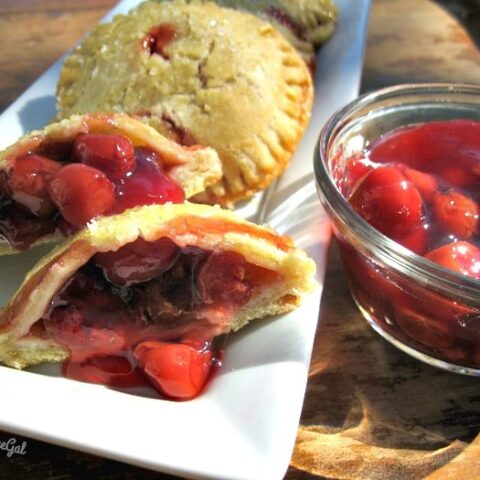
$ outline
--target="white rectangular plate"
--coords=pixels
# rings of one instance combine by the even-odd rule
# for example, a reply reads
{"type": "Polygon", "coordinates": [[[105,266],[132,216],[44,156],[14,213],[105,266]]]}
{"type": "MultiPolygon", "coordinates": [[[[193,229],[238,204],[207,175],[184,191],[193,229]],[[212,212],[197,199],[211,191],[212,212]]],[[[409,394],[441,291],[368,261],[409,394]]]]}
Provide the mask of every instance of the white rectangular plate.
{"type": "MultiPolygon", "coordinates": [[[[282,478],[287,468],[294,444],[305,390],[320,301],[321,287],[302,307],[288,315],[253,324],[228,339],[223,368],[202,396],[190,402],[178,403],[126,394],[103,387],[68,380],[46,370],[20,371],[0,366],[0,429],[160,471],[197,478],[240,479],[269,479],[282,478]]],[[[311,122],[289,169],[269,194],[240,209],[245,216],[260,215],[281,232],[292,236],[317,261],[319,285],[323,284],[326,256],[330,233],[327,219],[316,198],[312,169],[312,158],[318,134],[324,122],[337,108],[356,97],[359,87],[369,5],[369,0],[336,0],[341,14],[336,33],[318,55],[316,83],[316,101],[311,122]]],[[[13,142],[23,133],[46,124],[54,116],[54,91],[61,64],[61,60],[40,78],[0,116],[1,148],[13,142]]],[[[48,248],[43,247],[21,255],[0,258],[0,304],[4,303],[17,287],[35,259],[48,248]]],[[[138,1],[124,0],[108,16],[127,11],[138,1]]]]}

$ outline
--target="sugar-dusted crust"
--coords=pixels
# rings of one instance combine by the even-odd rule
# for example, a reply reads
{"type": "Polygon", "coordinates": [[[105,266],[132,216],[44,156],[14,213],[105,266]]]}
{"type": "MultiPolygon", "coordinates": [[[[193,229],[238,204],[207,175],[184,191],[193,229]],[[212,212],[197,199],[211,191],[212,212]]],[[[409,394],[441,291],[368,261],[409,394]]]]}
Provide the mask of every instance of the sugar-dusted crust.
{"type": "Polygon", "coordinates": [[[221,157],[224,173],[222,180],[209,189],[212,197],[225,203],[237,201],[267,187],[286,167],[308,122],[313,98],[312,80],[307,66],[295,49],[271,25],[249,14],[220,7],[213,3],[196,1],[175,0],[156,3],[146,1],[128,15],[118,15],[112,22],[98,26],[66,60],[57,87],[59,116],[92,111],[127,112],[138,116],[164,134],[174,136],[181,130],[197,143],[213,147],[221,157]],[[152,28],[161,24],[173,26],[177,37],[165,47],[165,55],[152,54],[141,42],[152,28]]]}
{"type": "MultiPolygon", "coordinates": [[[[0,170],[8,169],[9,163],[17,157],[26,153],[38,151],[50,143],[73,141],[79,133],[114,133],[124,135],[130,139],[134,145],[146,147],[159,153],[166,173],[184,189],[187,199],[204,191],[210,185],[218,180],[222,176],[221,164],[217,155],[213,148],[196,146],[188,148],[183,147],[160,134],[154,129],[139,120],[124,114],[99,114],[74,115],[67,119],[48,125],[44,129],[31,132],[6,149],[0,152],[0,170]]],[[[0,241],[0,255],[19,252],[11,246],[5,241],[0,241]]],[[[60,235],[53,235],[40,239],[35,245],[60,239],[60,235]]]]}
{"type": "Polygon", "coordinates": [[[150,242],[166,236],[180,246],[194,246],[211,251],[215,250],[232,251],[243,255],[248,262],[279,273],[283,280],[265,288],[238,311],[227,329],[218,333],[224,333],[237,330],[253,319],[289,311],[296,307],[305,295],[312,291],[316,284],[314,278],[315,264],[304,252],[296,248],[290,238],[281,236],[267,227],[249,223],[231,212],[215,207],[187,203],[146,206],[128,210],[120,215],[102,218],[89,224],[86,228],[57,247],[37,264],[8,304],[0,313],[0,362],[18,368],[45,361],[57,361],[68,357],[68,351],[61,345],[43,340],[31,334],[31,326],[41,318],[54,296],[71,276],[97,252],[114,251],[140,237],[150,242]]]}
{"type": "Polygon", "coordinates": [[[325,43],[332,35],[337,23],[337,9],[332,0],[214,0],[217,4],[231,8],[248,11],[269,22],[297,49],[308,65],[315,65],[315,47],[325,43]]]}

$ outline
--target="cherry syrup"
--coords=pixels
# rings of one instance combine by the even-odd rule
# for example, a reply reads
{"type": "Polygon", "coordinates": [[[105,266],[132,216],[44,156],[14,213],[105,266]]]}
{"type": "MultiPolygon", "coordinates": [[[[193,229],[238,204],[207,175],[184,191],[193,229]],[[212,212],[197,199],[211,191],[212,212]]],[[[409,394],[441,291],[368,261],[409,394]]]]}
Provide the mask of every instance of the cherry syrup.
{"type": "Polygon", "coordinates": [[[72,234],[92,219],[100,215],[112,215],[136,206],[170,202],[181,203],[186,199],[183,190],[164,173],[160,156],[154,151],[140,147],[135,148],[129,139],[121,135],[91,134],[80,134],[68,149],[63,143],[57,149],[53,143],[40,154],[33,152],[15,158],[0,176],[0,233],[11,245],[20,250],[26,249],[41,237],[60,231],[65,235],[72,234]],[[55,159],[45,156],[44,152],[50,153],[55,159]],[[61,158],[62,152],[68,156],[61,158]]]}
{"type": "MultiPolygon", "coordinates": [[[[468,120],[451,120],[424,123],[394,130],[374,141],[363,154],[347,159],[343,173],[338,162],[338,172],[332,172],[342,193],[356,212],[382,233],[419,255],[457,273],[480,279],[480,122],[468,120]]],[[[475,308],[462,304],[459,299],[443,295],[430,288],[409,281],[397,273],[383,268],[362,256],[346,242],[340,239],[341,251],[353,295],[366,313],[386,331],[406,344],[431,356],[457,364],[478,368],[480,364],[480,312],[475,308]]]]}
{"type": "Polygon", "coordinates": [[[267,277],[263,269],[247,264],[242,256],[229,252],[208,252],[195,247],[177,247],[170,239],[162,238],[153,243],[140,239],[114,252],[98,254],[75,274],[53,300],[42,321],[45,337],[59,342],[68,347],[71,355],[63,368],[64,376],[78,380],[103,384],[117,389],[152,388],[163,397],[179,400],[187,400],[198,396],[221,363],[219,337],[229,326],[233,312],[247,302],[260,283],[267,277]]]}

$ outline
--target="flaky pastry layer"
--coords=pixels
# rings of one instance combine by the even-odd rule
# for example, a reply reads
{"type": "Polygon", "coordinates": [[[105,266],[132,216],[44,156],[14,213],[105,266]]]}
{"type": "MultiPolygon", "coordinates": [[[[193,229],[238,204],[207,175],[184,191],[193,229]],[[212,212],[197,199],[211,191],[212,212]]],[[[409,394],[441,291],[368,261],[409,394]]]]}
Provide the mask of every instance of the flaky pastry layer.
{"type": "Polygon", "coordinates": [[[282,280],[263,288],[235,313],[227,329],[217,333],[222,334],[238,330],[251,320],[292,310],[315,288],[315,264],[303,251],[297,248],[289,237],[281,236],[271,229],[248,222],[231,212],[216,207],[186,203],[146,206],[128,210],[120,215],[101,218],[91,223],[79,233],[58,246],[35,266],[8,304],[0,313],[0,361],[15,368],[23,368],[29,365],[46,361],[58,361],[68,357],[69,352],[63,345],[36,337],[30,333],[31,326],[42,318],[52,299],[61,289],[72,275],[98,252],[115,251],[141,237],[149,242],[168,237],[180,247],[193,246],[208,251],[219,251],[234,252],[243,256],[246,262],[278,273],[282,280]]]}

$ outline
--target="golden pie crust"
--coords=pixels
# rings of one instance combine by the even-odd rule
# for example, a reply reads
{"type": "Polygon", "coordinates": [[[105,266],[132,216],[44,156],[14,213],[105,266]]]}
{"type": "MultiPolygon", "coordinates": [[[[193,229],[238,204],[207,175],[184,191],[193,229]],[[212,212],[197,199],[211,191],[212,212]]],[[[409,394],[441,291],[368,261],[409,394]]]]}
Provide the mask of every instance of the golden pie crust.
{"type": "Polygon", "coordinates": [[[324,43],[330,38],[336,28],[338,12],[332,0],[213,0],[218,4],[230,8],[238,9],[250,12],[266,21],[270,22],[301,54],[307,64],[313,67],[315,63],[315,48],[324,43]]]}
{"type": "MultiPolygon", "coordinates": [[[[128,137],[136,147],[145,147],[157,152],[163,161],[162,165],[168,175],[172,179],[184,189],[187,199],[204,191],[207,187],[222,177],[221,163],[214,149],[197,146],[188,148],[183,147],[161,135],[156,130],[136,119],[123,114],[99,114],[76,115],[49,125],[42,130],[34,131],[24,136],[11,146],[0,152],[0,170],[8,170],[10,162],[23,154],[40,151],[48,145],[58,143],[73,142],[78,134],[84,133],[120,134],[128,137]]],[[[0,255],[19,252],[11,246],[4,240],[0,240],[0,255]]],[[[37,244],[64,238],[58,234],[41,239],[37,244]]]]}
{"type": "Polygon", "coordinates": [[[213,147],[218,153],[223,165],[224,178],[208,189],[210,200],[227,204],[246,198],[268,186],[286,167],[307,125],[313,101],[312,80],[307,66],[298,53],[272,25],[250,14],[221,7],[209,2],[175,0],[160,2],[145,2],[127,15],[119,15],[110,23],[99,25],[66,60],[57,87],[57,106],[60,117],[93,111],[126,112],[137,116],[171,138],[178,138],[182,132],[193,142],[213,147]],[[153,28],[160,25],[174,26],[175,38],[164,49],[164,54],[153,53],[144,46],[146,37],[153,28]]]}
{"type": "Polygon", "coordinates": [[[165,237],[172,240],[180,247],[193,246],[209,251],[226,251],[241,254],[247,262],[280,274],[281,280],[267,286],[256,292],[252,298],[235,313],[229,325],[217,333],[222,334],[237,330],[253,319],[286,312],[295,308],[305,296],[315,288],[315,263],[301,250],[295,247],[291,239],[280,235],[267,227],[250,223],[231,212],[218,207],[186,203],[144,206],[128,210],[120,215],[100,218],[90,224],[77,234],[58,246],[35,266],[8,304],[0,313],[0,361],[12,367],[20,368],[46,361],[61,361],[69,356],[68,350],[60,344],[35,334],[31,327],[44,315],[52,299],[74,273],[96,253],[114,251],[140,237],[150,242],[165,237]]]}

